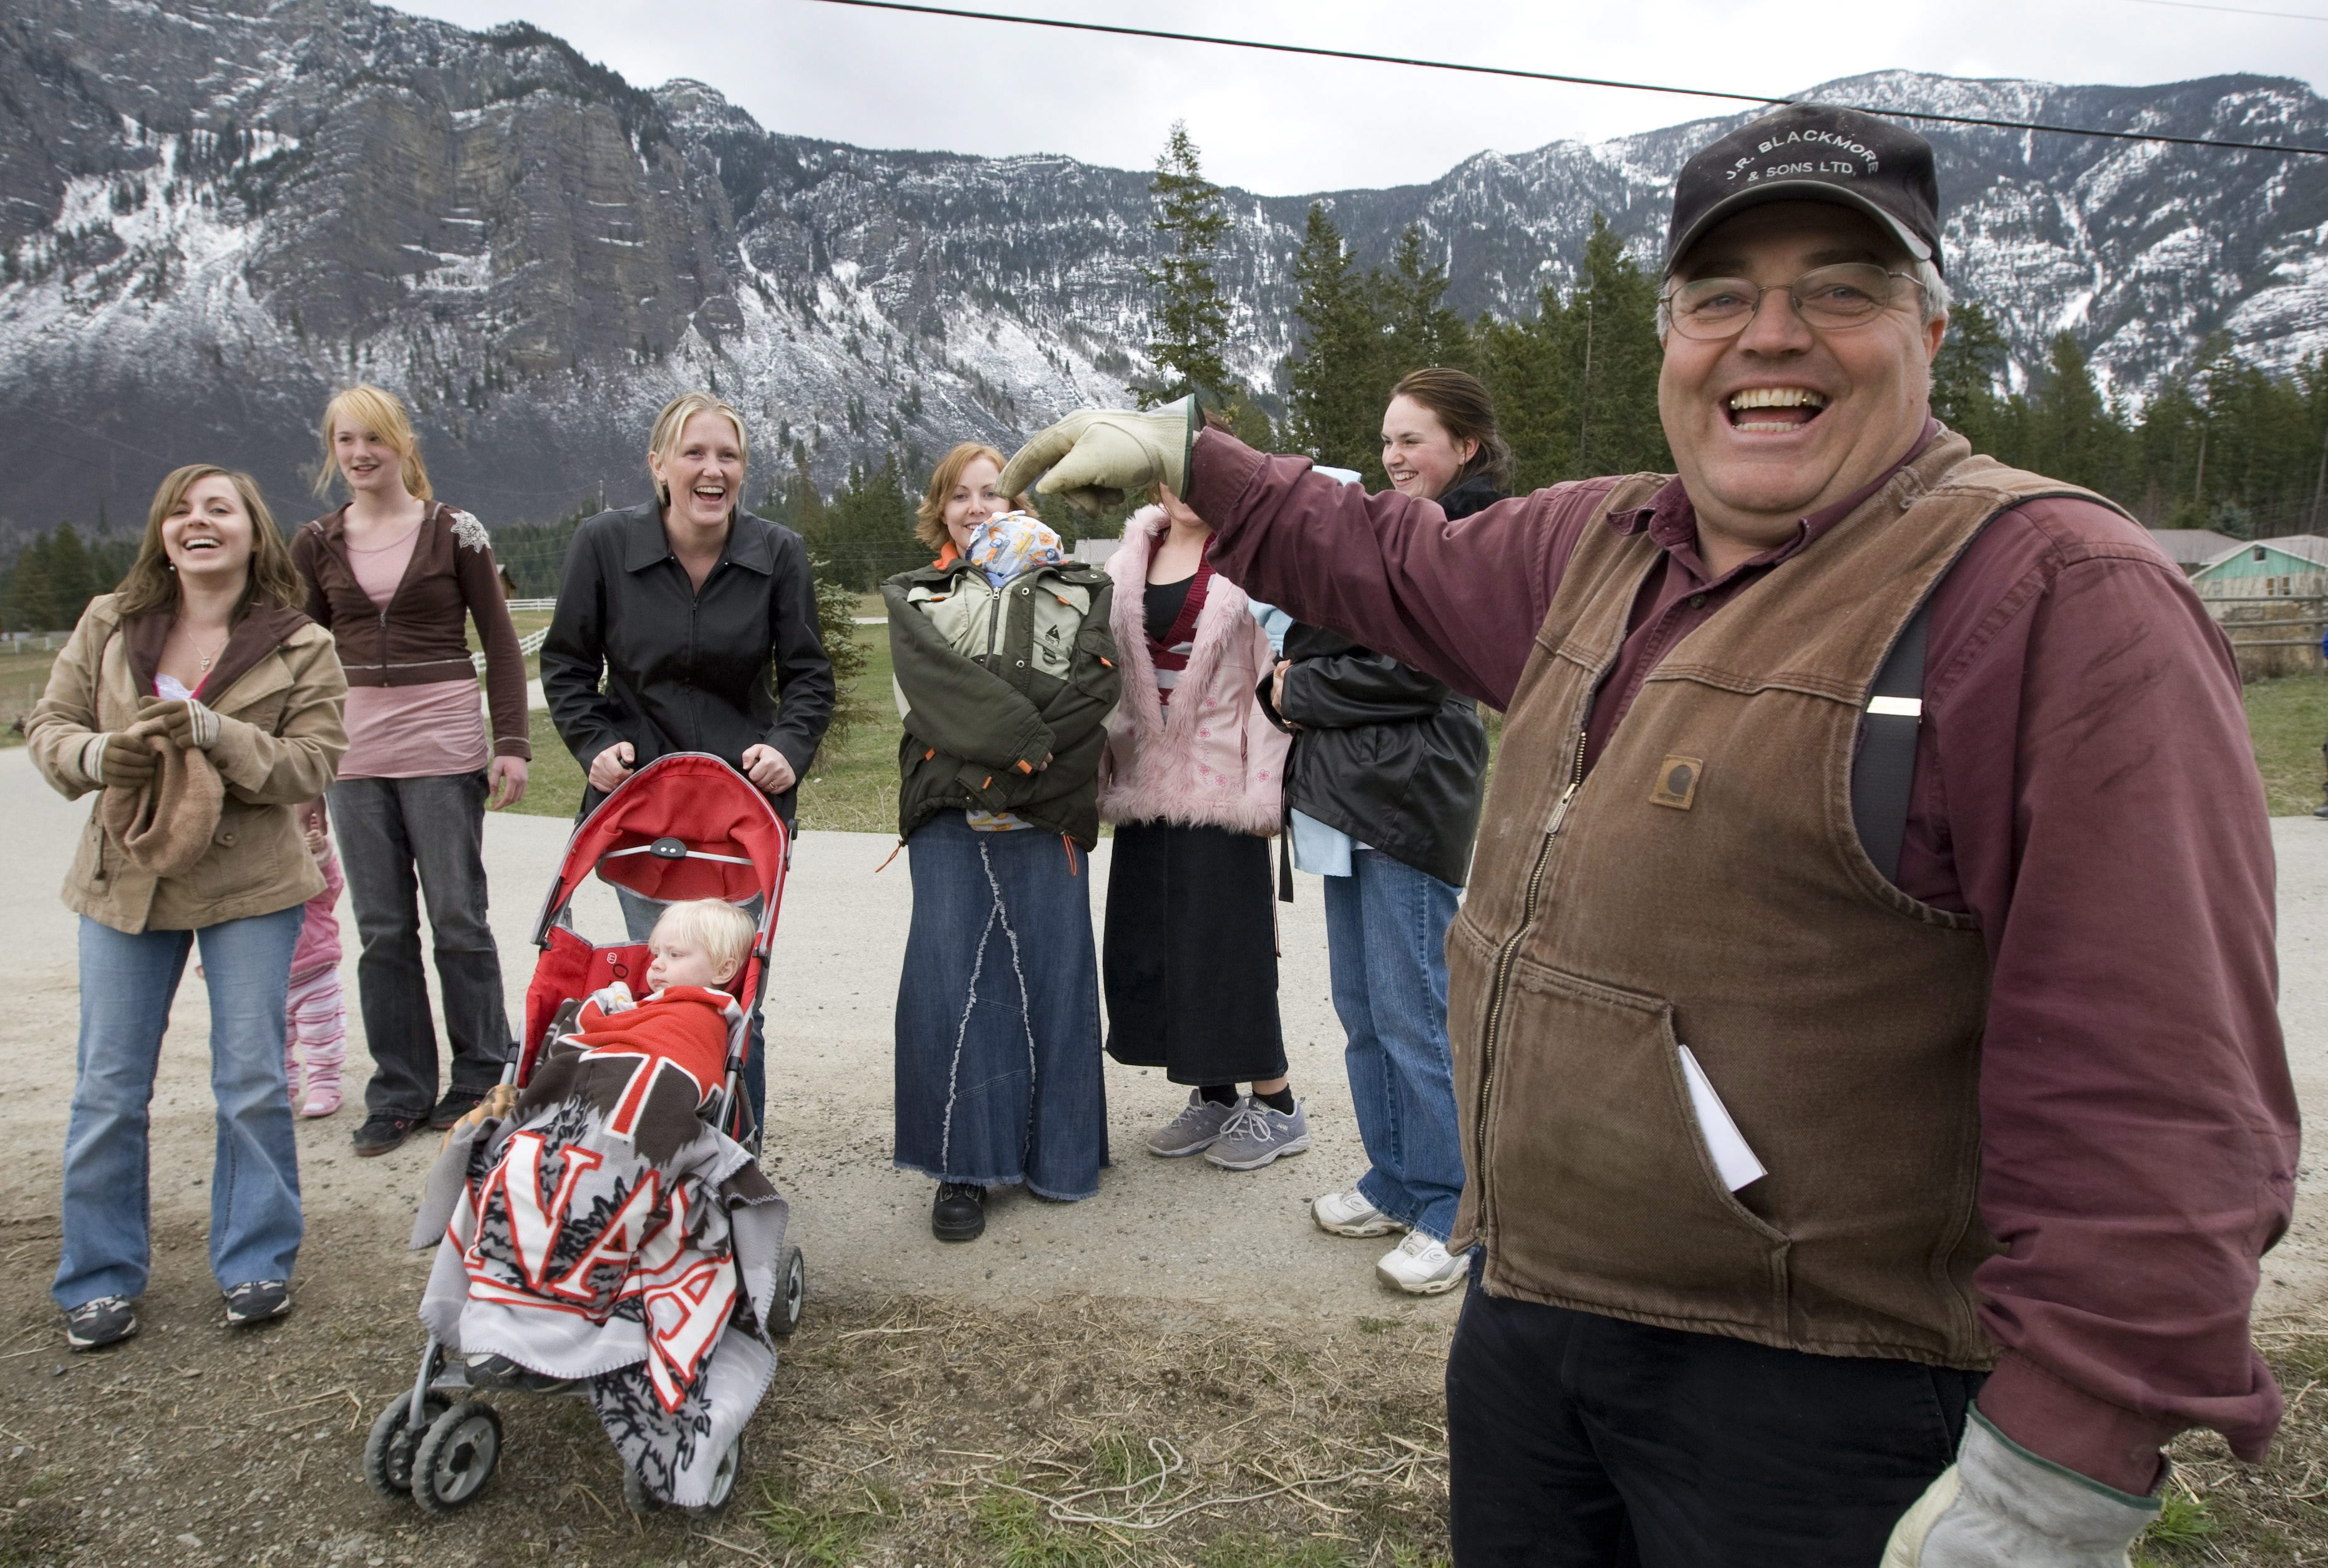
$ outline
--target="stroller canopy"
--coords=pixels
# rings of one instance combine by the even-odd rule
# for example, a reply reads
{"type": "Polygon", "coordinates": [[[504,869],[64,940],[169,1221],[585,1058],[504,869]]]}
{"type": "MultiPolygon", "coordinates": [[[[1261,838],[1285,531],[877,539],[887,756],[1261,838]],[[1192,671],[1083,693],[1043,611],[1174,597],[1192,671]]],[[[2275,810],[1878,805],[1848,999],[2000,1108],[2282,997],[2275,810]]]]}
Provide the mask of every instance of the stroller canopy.
{"type": "Polygon", "coordinates": [[[623,783],[585,820],[573,835],[537,929],[536,943],[546,943],[549,928],[593,869],[605,882],[662,902],[711,897],[741,904],[757,896],[765,901],[764,931],[772,928],[789,849],[789,834],[767,797],[724,760],[704,753],[677,753],[652,761],[623,783]]]}

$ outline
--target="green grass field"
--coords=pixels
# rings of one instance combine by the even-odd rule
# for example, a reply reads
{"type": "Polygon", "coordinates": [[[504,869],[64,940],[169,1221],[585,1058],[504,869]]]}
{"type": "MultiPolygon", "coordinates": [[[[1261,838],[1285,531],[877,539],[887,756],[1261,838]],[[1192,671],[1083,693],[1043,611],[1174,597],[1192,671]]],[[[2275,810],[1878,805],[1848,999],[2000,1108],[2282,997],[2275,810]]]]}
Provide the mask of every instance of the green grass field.
{"type": "MultiPolygon", "coordinates": [[[[856,632],[868,656],[866,671],[857,686],[865,718],[849,736],[827,746],[801,789],[802,826],[854,831],[895,831],[896,756],[900,731],[891,690],[891,662],[884,627],[859,626],[856,632]]],[[[2323,740],[2328,737],[2328,676],[2300,674],[2251,682],[2243,690],[2249,731],[2272,815],[2304,815],[2323,802],[2323,740]]],[[[529,813],[571,816],[579,805],[581,772],[559,741],[545,710],[530,715],[535,756],[528,797],[519,809],[529,813]]],[[[36,701],[53,657],[51,653],[0,654],[0,746],[22,744],[13,726],[36,701]]],[[[512,615],[521,636],[548,624],[548,612],[520,612],[512,615]]],[[[868,596],[863,614],[879,614],[878,596],[868,596]]],[[[539,677],[539,658],[528,658],[528,679],[539,677]]],[[[1490,715],[1491,742],[1500,738],[1500,723],[1490,715]]]]}

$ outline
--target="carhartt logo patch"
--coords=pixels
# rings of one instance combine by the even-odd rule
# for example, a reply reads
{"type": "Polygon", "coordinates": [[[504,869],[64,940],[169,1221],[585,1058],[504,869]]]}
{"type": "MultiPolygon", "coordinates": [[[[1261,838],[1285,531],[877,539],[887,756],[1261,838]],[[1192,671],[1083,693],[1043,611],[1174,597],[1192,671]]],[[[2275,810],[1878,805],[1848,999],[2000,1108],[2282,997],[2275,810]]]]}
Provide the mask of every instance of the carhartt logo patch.
{"type": "Polygon", "coordinates": [[[1652,803],[1681,810],[1691,810],[1703,771],[1702,759],[1670,755],[1660,764],[1657,779],[1649,796],[1652,803]]]}

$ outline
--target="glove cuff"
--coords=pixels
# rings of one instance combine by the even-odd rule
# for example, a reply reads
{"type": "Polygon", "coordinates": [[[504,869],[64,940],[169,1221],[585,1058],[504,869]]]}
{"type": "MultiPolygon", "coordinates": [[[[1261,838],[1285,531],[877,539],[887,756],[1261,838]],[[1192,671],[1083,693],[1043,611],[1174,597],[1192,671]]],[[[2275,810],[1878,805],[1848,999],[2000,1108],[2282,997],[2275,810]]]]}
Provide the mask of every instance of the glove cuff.
{"type": "MultiPolygon", "coordinates": [[[[2018,1459],[2049,1472],[2053,1476],[2126,1507],[2154,1513],[2160,1510],[2168,1479],[2173,1474],[2172,1460],[2163,1460],[2159,1479],[2152,1492],[2145,1496],[2125,1492],[2033,1452],[2014,1441],[1985,1417],[1975,1404],[1968,1413],[1970,1422],[2018,1459]]],[[[1968,1426],[1967,1443],[1972,1434],[1968,1426]]]]}
{"type": "Polygon", "coordinates": [[[192,723],[191,742],[198,749],[207,750],[217,741],[221,732],[221,720],[217,713],[197,699],[191,698],[184,699],[192,723]]]}
{"type": "Polygon", "coordinates": [[[77,765],[80,773],[91,784],[101,787],[105,784],[102,759],[106,745],[111,737],[111,732],[99,732],[89,735],[78,753],[77,765]]]}

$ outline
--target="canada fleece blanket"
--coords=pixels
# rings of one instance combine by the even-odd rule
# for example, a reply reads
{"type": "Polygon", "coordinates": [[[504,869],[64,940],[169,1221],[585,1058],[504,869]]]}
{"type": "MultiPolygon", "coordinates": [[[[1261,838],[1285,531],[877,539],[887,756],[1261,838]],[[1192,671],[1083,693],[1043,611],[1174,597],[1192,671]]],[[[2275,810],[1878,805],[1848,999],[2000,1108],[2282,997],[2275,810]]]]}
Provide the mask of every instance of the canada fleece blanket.
{"type": "Polygon", "coordinates": [[[705,1504],[718,1462],[765,1394],[776,1364],[767,1325],[777,1286],[788,1208],[746,1150],[700,1121],[684,1142],[649,1153],[638,1134],[652,1123],[674,1124],[653,1098],[691,1093],[692,1084],[648,1056],[585,1050],[568,1038],[549,1047],[511,1118],[456,1129],[431,1172],[411,1244],[437,1248],[419,1315],[448,1352],[470,1357],[495,1352],[549,1376],[582,1380],[609,1438],[657,1498],[682,1507],[705,1504]]]}

